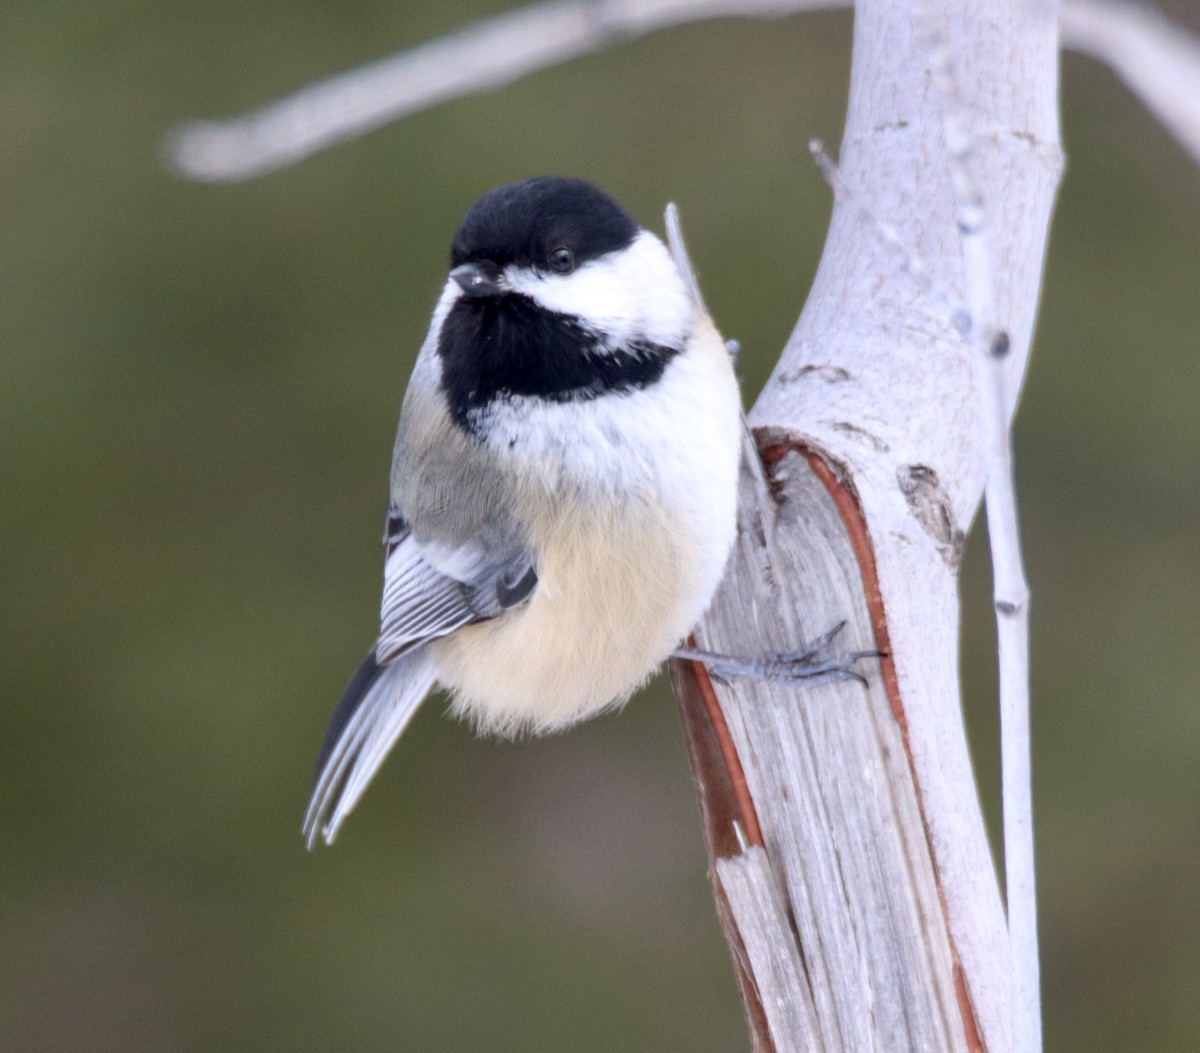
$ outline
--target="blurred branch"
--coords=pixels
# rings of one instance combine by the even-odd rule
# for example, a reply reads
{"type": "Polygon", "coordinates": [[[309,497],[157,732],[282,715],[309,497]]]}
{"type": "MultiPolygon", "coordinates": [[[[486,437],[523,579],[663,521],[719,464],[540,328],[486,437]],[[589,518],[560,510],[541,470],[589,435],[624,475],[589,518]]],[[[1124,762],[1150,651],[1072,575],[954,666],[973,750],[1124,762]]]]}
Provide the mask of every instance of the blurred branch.
{"type": "Polygon", "coordinates": [[[1196,162],[1200,164],[1200,37],[1181,28],[1148,4],[1109,0],[1062,0],[1060,19],[1063,45],[1109,65],[1196,162]]]}
{"type": "MultiPolygon", "coordinates": [[[[167,163],[183,178],[207,182],[238,182],[287,166],[338,143],[363,135],[390,122],[450,100],[508,84],[528,74],[671,25],[727,17],[780,17],[807,11],[848,7],[850,0],[548,0],[476,24],[442,38],[315,83],[261,109],[225,121],[196,120],[170,130],[163,145],[167,163]]],[[[1109,64],[1196,159],[1200,162],[1200,42],[1150,7],[1120,0],[1064,0],[1061,13],[1062,44],[1109,64]]]]}
{"type": "Polygon", "coordinates": [[[675,24],[732,16],[777,16],[802,11],[844,6],[844,0],[548,0],[489,19],[437,40],[313,84],[262,109],[228,121],[193,121],[170,131],[164,144],[168,163],[184,178],[209,182],[237,182],[286,166],[339,142],[361,135],[392,121],[449,100],[508,84],[527,74],[675,24]]]}

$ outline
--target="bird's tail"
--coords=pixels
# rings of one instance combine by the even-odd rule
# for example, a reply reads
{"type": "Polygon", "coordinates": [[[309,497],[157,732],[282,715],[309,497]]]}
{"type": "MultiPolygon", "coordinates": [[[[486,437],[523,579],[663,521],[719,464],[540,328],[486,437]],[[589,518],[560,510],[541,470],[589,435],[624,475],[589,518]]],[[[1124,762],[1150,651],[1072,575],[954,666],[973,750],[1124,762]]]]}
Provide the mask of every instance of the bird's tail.
{"type": "Polygon", "coordinates": [[[435,672],[426,647],[415,648],[383,666],[377,664],[374,646],[355,671],[331,718],[317,762],[312,794],[302,829],[311,850],[321,836],[331,845],[337,832],[434,683],[435,672]]]}

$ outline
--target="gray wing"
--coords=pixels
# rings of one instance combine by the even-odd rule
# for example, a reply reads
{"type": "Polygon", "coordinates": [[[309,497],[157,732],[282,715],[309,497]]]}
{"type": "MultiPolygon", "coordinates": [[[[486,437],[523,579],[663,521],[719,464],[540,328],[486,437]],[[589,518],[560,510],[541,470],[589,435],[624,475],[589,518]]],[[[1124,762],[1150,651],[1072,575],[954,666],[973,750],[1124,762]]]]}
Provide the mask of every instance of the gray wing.
{"type": "Polygon", "coordinates": [[[311,846],[320,835],[330,842],[435,682],[437,671],[425,644],[464,625],[492,618],[528,600],[537,584],[537,573],[518,530],[496,510],[507,508],[505,481],[450,421],[438,390],[438,371],[434,346],[435,325],[417,360],[401,414],[392,466],[390,507],[384,541],[387,547],[380,637],[352,677],[330,721],[319,756],[313,792],[303,827],[311,846]],[[405,507],[425,509],[415,516],[419,529],[413,530],[400,511],[405,507]],[[453,542],[434,542],[432,536],[453,538],[453,542]]]}
{"type": "Polygon", "coordinates": [[[454,544],[445,544],[417,538],[396,509],[390,509],[388,523],[387,556],[381,614],[381,629],[376,651],[376,661],[382,666],[425,642],[449,634],[461,626],[492,618],[527,601],[538,581],[532,559],[522,551],[492,549],[480,539],[454,544]]]}
{"type": "Polygon", "coordinates": [[[489,619],[528,600],[538,580],[531,560],[518,551],[490,548],[481,540],[452,545],[419,542],[398,512],[390,509],[386,536],[387,552],[380,638],[354,674],[331,718],[318,759],[314,787],[303,828],[310,848],[321,835],[330,843],[434,683],[437,673],[429,653],[420,645],[470,623],[489,619]]]}

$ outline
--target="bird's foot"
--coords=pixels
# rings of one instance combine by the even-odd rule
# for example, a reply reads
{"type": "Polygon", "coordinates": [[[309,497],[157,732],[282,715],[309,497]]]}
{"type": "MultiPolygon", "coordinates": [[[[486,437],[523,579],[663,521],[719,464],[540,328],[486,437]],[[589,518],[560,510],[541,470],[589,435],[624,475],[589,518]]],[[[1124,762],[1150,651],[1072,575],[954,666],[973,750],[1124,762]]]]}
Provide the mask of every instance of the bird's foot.
{"type": "Polygon", "coordinates": [[[875,650],[830,652],[829,647],[846,626],[842,620],[817,640],[795,651],[783,653],[770,653],[755,657],[743,657],[719,654],[692,647],[681,647],[674,650],[671,656],[702,662],[713,676],[724,679],[736,676],[749,677],[774,683],[813,685],[837,681],[853,680],[866,685],[867,679],[852,666],[864,659],[883,657],[883,653],[875,650]]]}

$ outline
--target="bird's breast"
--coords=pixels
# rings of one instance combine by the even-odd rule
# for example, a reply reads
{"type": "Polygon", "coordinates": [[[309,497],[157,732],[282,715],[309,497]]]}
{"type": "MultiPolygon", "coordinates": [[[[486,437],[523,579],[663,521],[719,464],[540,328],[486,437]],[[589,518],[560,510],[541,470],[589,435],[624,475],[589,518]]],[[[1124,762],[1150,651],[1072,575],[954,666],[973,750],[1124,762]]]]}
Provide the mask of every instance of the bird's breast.
{"type": "Polygon", "coordinates": [[[621,704],[649,676],[690,625],[699,579],[687,539],[654,511],[612,505],[592,508],[588,515],[561,520],[542,542],[537,566],[538,583],[529,603],[496,619],[464,628],[431,646],[441,681],[454,691],[456,710],[471,717],[482,729],[506,733],[528,730],[546,732],[565,727],[608,707],[621,704]]]}
{"type": "Polygon", "coordinates": [[[430,645],[442,682],[453,691],[455,710],[491,732],[554,731],[623,702],[658,666],[701,616],[721,577],[735,531],[736,482],[740,435],[740,401],[725,347],[706,319],[703,337],[668,364],[660,381],[644,390],[567,405],[531,400],[521,406],[509,404],[493,423],[490,440],[512,469],[524,535],[536,564],[538,584],[528,604],[488,622],[468,626],[430,645]]]}

